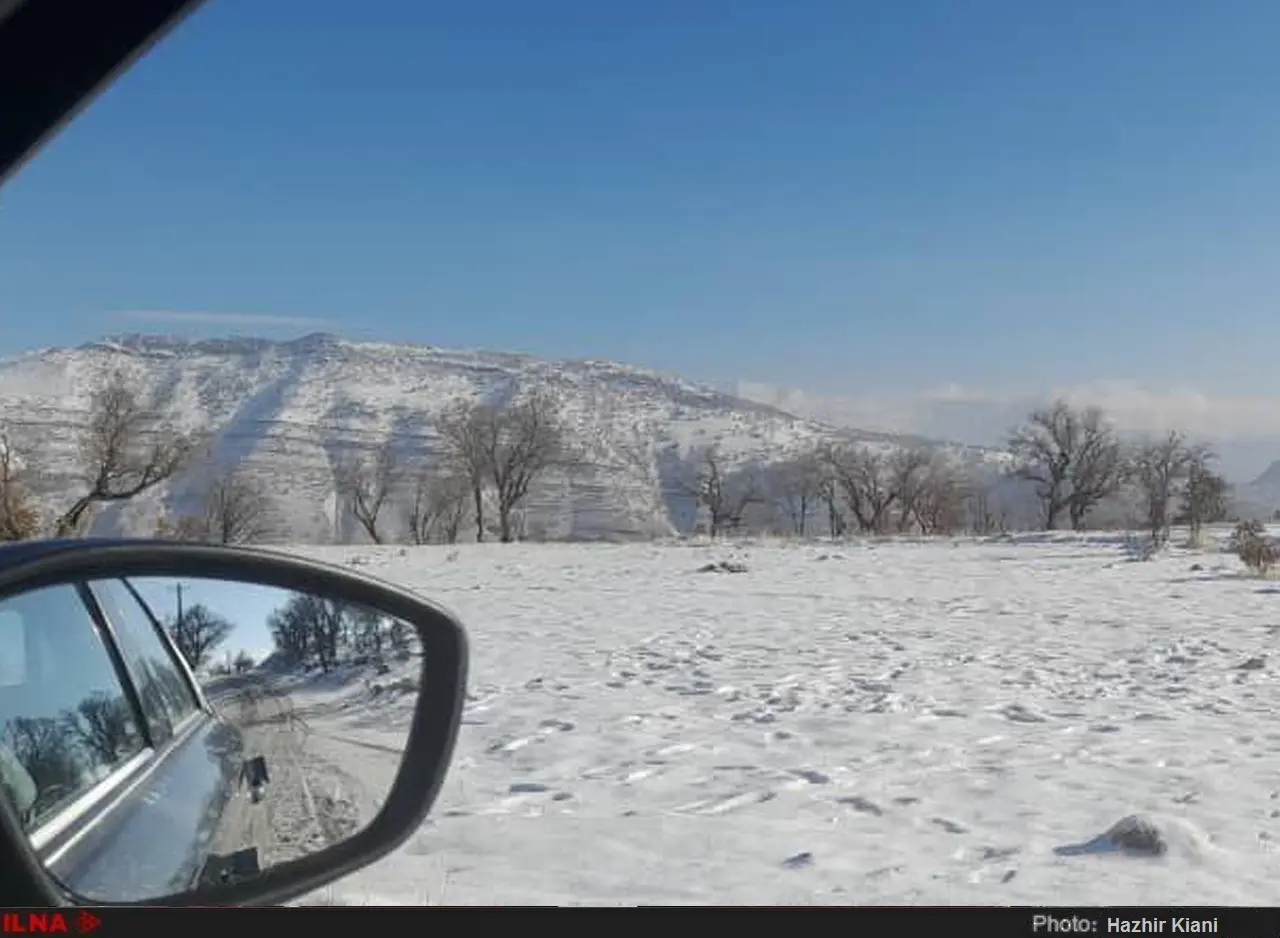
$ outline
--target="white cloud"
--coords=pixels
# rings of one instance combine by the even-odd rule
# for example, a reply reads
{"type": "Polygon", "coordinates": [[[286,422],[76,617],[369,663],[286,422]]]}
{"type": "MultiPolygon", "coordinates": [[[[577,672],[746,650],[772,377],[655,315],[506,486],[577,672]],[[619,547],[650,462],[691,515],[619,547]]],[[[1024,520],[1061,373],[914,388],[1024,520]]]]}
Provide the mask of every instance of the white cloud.
{"type": "Polygon", "coordinates": [[[738,382],[733,393],[815,419],[866,430],[914,434],[983,445],[998,444],[1031,408],[1059,396],[1077,405],[1102,406],[1121,433],[1139,435],[1176,429],[1217,446],[1225,472],[1243,479],[1251,478],[1280,456],[1280,396],[1215,395],[1193,390],[1152,388],[1133,381],[1119,380],[1052,388],[1043,393],[999,392],[953,386],[906,395],[821,396],[749,382],[738,382]]]}
{"type": "Polygon", "coordinates": [[[1211,395],[1192,390],[1156,390],[1131,382],[1098,382],[1080,387],[1061,389],[1055,392],[1075,402],[1094,404],[1104,407],[1122,429],[1138,431],[1154,431],[1180,429],[1197,436],[1246,439],[1272,438],[1280,434],[1280,397],[1268,395],[1211,395]]]}
{"type": "Polygon", "coordinates": [[[322,327],[332,325],[331,321],[322,318],[298,316],[244,313],[197,311],[150,310],[119,312],[119,318],[154,323],[195,324],[223,326],[308,327],[322,327]]]}

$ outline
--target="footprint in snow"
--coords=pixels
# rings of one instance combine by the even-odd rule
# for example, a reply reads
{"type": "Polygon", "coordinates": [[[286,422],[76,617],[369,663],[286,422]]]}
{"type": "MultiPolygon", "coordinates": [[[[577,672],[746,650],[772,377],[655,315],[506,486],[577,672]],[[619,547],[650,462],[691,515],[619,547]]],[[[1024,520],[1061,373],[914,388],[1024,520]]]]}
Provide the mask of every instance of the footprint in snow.
{"type": "Polygon", "coordinates": [[[968,832],[968,828],[957,822],[941,817],[936,817],[931,819],[931,823],[948,833],[955,834],[963,834],[968,832]]]}
{"type": "Polygon", "coordinates": [[[871,870],[865,875],[869,879],[878,879],[889,875],[904,872],[905,865],[892,865],[871,870]]]}
{"type": "Polygon", "coordinates": [[[691,814],[717,816],[731,813],[748,806],[767,802],[777,797],[775,792],[767,790],[747,791],[717,798],[700,800],[674,808],[676,814],[691,814]]]}
{"type": "Polygon", "coordinates": [[[1001,859],[1006,859],[1019,853],[1021,848],[1015,846],[1005,847],[995,847],[987,846],[982,849],[981,854],[981,859],[985,861],[989,861],[1001,859]]]}
{"type": "Polygon", "coordinates": [[[1046,722],[1046,718],[1021,704],[1013,703],[1001,708],[998,712],[1009,721],[1023,723],[1037,723],[1046,722]]]}
{"type": "Polygon", "coordinates": [[[540,727],[545,730],[554,730],[564,732],[572,731],[576,728],[575,724],[571,722],[557,719],[548,719],[541,722],[540,727]]]}
{"type": "Polygon", "coordinates": [[[884,812],[878,805],[866,798],[859,796],[844,796],[836,799],[838,803],[847,805],[860,812],[867,813],[877,816],[882,816],[884,812]]]}
{"type": "Polygon", "coordinates": [[[822,785],[831,783],[831,778],[822,772],[810,769],[792,770],[793,775],[802,780],[815,785],[822,785]]]}

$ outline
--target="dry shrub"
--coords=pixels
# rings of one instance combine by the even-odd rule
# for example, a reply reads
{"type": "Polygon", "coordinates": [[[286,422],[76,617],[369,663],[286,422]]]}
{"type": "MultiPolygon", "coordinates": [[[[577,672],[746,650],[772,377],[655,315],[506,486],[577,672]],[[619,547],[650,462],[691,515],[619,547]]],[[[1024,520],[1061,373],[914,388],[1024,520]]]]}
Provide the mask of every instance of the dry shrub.
{"type": "Polygon", "coordinates": [[[161,540],[192,541],[197,542],[210,540],[204,519],[191,515],[171,515],[167,512],[163,512],[158,518],[153,536],[161,540]]]}
{"type": "Polygon", "coordinates": [[[1256,521],[1246,521],[1239,524],[1235,530],[1233,538],[1237,555],[1250,571],[1258,575],[1267,575],[1280,559],[1280,551],[1275,543],[1267,537],[1263,525],[1256,521]]]}
{"type": "Polygon", "coordinates": [[[25,493],[16,491],[6,493],[0,500],[0,541],[16,541],[34,539],[40,536],[40,518],[38,512],[31,505],[25,493]]]}
{"type": "Polygon", "coordinates": [[[25,483],[25,469],[15,447],[6,433],[0,430],[0,541],[18,541],[39,538],[41,520],[38,512],[31,499],[31,493],[25,483]]]}

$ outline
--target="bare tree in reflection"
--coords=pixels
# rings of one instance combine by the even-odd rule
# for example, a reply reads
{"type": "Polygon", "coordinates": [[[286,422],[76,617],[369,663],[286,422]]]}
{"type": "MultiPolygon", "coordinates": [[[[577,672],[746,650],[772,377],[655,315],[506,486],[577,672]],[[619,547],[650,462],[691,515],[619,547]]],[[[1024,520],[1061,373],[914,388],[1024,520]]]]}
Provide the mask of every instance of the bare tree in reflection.
{"type": "Polygon", "coordinates": [[[19,717],[9,719],[3,734],[4,740],[36,784],[38,795],[30,810],[31,818],[39,818],[55,805],[76,793],[80,787],[84,772],[74,739],[65,734],[61,719],[45,717],[19,717]]]}
{"type": "Polygon", "coordinates": [[[416,636],[410,626],[398,618],[391,618],[387,630],[387,640],[395,657],[400,660],[405,660],[410,656],[416,636]]]}
{"type": "Polygon", "coordinates": [[[277,647],[289,660],[302,663],[314,663],[327,672],[338,662],[347,632],[346,614],[348,607],[342,603],[307,594],[298,594],[271,615],[268,625],[277,647]]]}
{"type": "Polygon", "coordinates": [[[283,659],[291,664],[305,663],[308,657],[311,636],[309,623],[298,615],[291,602],[272,612],[268,619],[268,629],[272,637],[274,646],[283,659]]]}
{"type": "Polygon", "coordinates": [[[191,701],[189,689],[181,676],[167,661],[161,661],[153,669],[160,687],[160,692],[174,709],[175,714],[182,714],[190,710],[194,705],[191,701]]]}
{"type": "Polygon", "coordinates": [[[234,628],[232,623],[214,613],[202,604],[195,604],[183,610],[180,617],[172,617],[166,623],[167,630],[193,670],[197,669],[207,662],[212,651],[230,635],[234,628]]]}
{"type": "Polygon", "coordinates": [[[68,735],[78,741],[91,756],[94,764],[113,765],[136,748],[137,735],[129,714],[128,706],[123,698],[103,692],[96,692],[80,702],[74,712],[65,713],[61,721],[68,735]]]}
{"type": "Polygon", "coordinates": [[[380,657],[383,651],[384,639],[384,619],[378,612],[361,606],[353,606],[347,612],[353,649],[357,655],[380,657]]]}
{"type": "Polygon", "coordinates": [[[346,630],[345,605],[338,602],[312,597],[305,597],[307,614],[309,614],[314,632],[313,644],[316,650],[319,666],[326,672],[332,669],[338,662],[343,638],[346,630]]]}
{"type": "Polygon", "coordinates": [[[403,622],[363,606],[335,601],[312,595],[297,594],[272,613],[267,622],[277,655],[287,663],[318,667],[327,672],[342,662],[363,663],[391,654],[399,658],[408,658],[415,649],[413,629],[403,622]]]}

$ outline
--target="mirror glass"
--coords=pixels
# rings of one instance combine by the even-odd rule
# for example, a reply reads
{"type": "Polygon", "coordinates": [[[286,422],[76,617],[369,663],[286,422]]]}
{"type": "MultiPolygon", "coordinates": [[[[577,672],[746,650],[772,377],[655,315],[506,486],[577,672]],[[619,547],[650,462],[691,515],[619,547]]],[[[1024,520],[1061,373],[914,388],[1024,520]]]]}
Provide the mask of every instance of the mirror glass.
{"type": "Polygon", "coordinates": [[[391,790],[406,744],[421,671],[421,645],[414,627],[372,609],[328,597],[241,582],[146,577],[54,585],[0,600],[0,785],[50,872],[77,895],[96,902],[144,901],[210,884],[243,881],[274,865],[323,849],[353,836],[373,819],[391,790]]]}

